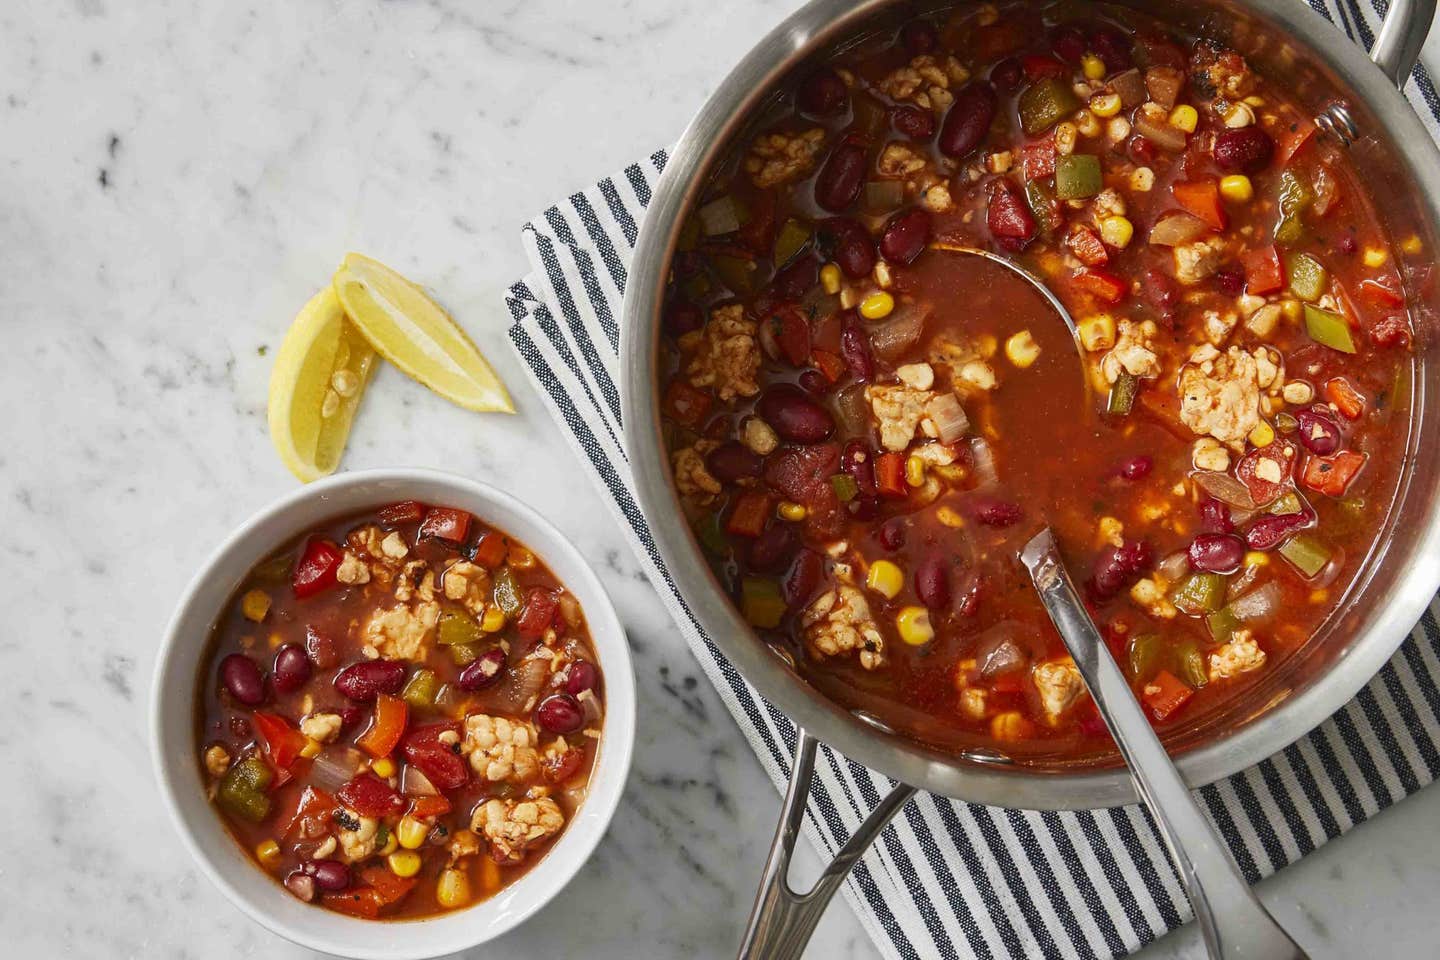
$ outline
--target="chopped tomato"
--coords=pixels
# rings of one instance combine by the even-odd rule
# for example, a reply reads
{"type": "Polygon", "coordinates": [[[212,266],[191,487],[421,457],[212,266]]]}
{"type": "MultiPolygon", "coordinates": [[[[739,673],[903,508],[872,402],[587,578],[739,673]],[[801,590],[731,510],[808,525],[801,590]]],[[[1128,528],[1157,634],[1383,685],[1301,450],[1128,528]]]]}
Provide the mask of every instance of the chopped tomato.
{"type": "Polygon", "coordinates": [[[1223,231],[1229,222],[1219,194],[1218,183],[1213,177],[1200,180],[1187,182],[1177,182],[1172,185],[1172,193],[1181,207],[1217,231],[1223,231]]]}
{"type": "Polygon", "coordinates": [[[264,751],[272,766],[278,770],[288,771],[298,758],[308,739],[285,718],[272,713],[257,711],[252,715],[252,721],[261,739],[264,751]]]}
{"type": "Polygon", "coordinates": [[[339,566],[343,559],[343,550],[331,540],[313,536],[306,543],[301,556],[292,573],[292,590],[298,598],[307,598],[336,585],[338,581],[336,575],[339,566]]]}
{"type": "Polygon", "coordinates": [[[1097,269],[1081,270],[1071,279],[1075,287],[1092,295],[1103,302],[1114,304],[1123,300],[1128,290],[1127,281],[1109,271],[1097,269]]]}
{"type": "Polygon", "coordinates": [[[887,452],[875,457],[875,475],[877,490],[883,498],[903,499],[908,496],[908,487],[904,476],[905,462],[904,454],[896,452],[887,452]]]}
{"type": "Polygon", "coordinates": [[[1393,276],[1388,275],[1381,278],[1374,278],[1361,281],[1358,287],[1358,295],[1360,299],[1373,306],[1384,308],[1401,307],[1405,302],[1404,297],[1398,288],[1398,284],[1393,276]]]}
{"type": "Polygon", "coordinates": [[[736,240],[750,251],[758,255],[768,255],[773,247],[776,218],[775,196],[773,191],[764,191],[751,196],[747,208],[748,218],[736,234],[736,240]]]}
{"type": "Polygon", "coordinates": [[[673,379],[667,388],[664,401],[667,412],[677,422],[688,427],[697,427],[705,418],[713,402],[709,394],[695,388],[680,378],[673,379]]]}
{"type": "Polygon", "coordinates": [[[377,817],[402,813],[406,805],[403,797],[387,783],[372,773],[365,772],[351,779],[337,791],[337,799],[344,805],[362,816],[377,817]]]}
{"type": "Polygon", "coordinates": [[[355,743],[375,758],[382,758],[388,756],[399,742],[404,733],[408,719],[408,706],[404,700],[381,693],[377,696],[374,719],[369,729],[355,743]]]}
{"type": "Polygon", "coordinates": [[[1397,346],[1401,348],[1409,347],[1411,339],[1411,332],[1408,320],[1402,314],[1391,314],[1367,322],[1367,331],[1372,342],[1379,347],[1397,346]]]}
{"type": "Polygon", "coordinates": [[[1088,266],[1099,266],[1108,262],[1109,254],[1099,236],[1094,230],[1087,226],[1075,223],[1066,238],[1066,244],[1078,259],[1088,266]]]}
{"type": "Polygon", "coordinates": [[[1252,449],[1236,464],[1236,476],[1245,485],[1256,504],[1263,505],[1273,502],[1285,489],[1290,481],[1298,451],[1294,442],[1278,437],[1265,447],[1252,449]],[[1264,466],[1266,462],[1272,463],[1274,467],[1264,466]],[[1279,479],[1272,479],[1277,473],[1279,479]]]}
{"type": "Polygon", "coordinates": [[[776,342],[785,359],[793,366],[802,366],[809,360],[811,349],[811,341],[808,320],[804,313],[798,306],[788,305],[777,310],[771,317],[776,342]]]}
{"type": "Polygon", "coordinates": [[[382,524],[392,525],[402,523],[421,521],[425,511],[424,505],[414,500],[403,501],[380,508],[377,512],[377,517],[382,524]]]}
{"type": "Polygon", "coordinates": [[[321,898],[326,907],[341,913],[365,919],[377,919],[384,904],[383,899],[373,888],[351,888],[343,891],[323,893],[321,898]]]}
{"type": "Polygon", "coordinates": [[[771,498],[766,492],[748,491],[741,494],[735,503],[726,522],[725,530],[732,535],[754,538],[760,536],[771,513],[771,498]]]}
{"type": "Polygon", "coordinates": [[[1285,273],[1278,249],[1273,245],[1247,250],[1241,257],[1246,276],[1246,292],[1252,295],[1261,296],[1281,290],[1285,284],[1285,273]]]}
{"type": "Polygon", "coordinates": [[[498,531],[490,530],[482,534],[477,541],[472,552],[472,558],[474,562],[487,568],[496,568],[505,561],[508,551],[508,542],[506,537],[498,531]]]}
{"type": "Polygon", "coordinates": [[[412,817],[422,820],[431,819],[446,814],[452,809],[452,805],[448,798],[442,795],[417,796],[411,800],[408,812],[412,817]]]}
{"type": "Polygon", "coordinates": [[[1302,475],[1302,482],[1308,488],[1331,497],[1341,497],[1367,460],[1366,454],[1347,450],[1324,457],[1312,456],[1307,459],[1302,475]]]}
{"type": "Polygon", "coordinates": [[[584,750],[571,748],[558,755],[548,754],[541,762],[542,770],[547,780],[553,783],[562,783],[574,776],[579,770],[584,760],[584,750]]]}
{"type": "Polygon", "coordinates": [[[1192,689],[1169,672],[1162,669],[1144,686],[1142,698],[1157,720],[1164,721],[1192,698],[1194,693],[1192,689]]]}
{"type": "Polygon", "coordinates": [[[370,919],[376,919],[383,909],[405,898],[418,883],[418,878],[400,878],[380,863],[372,863],[358,869],[359,885],[343,891],[324,894],[322,898],[326,905],[340,912],[370,919]]]}
{"type": "Polygon", "coordinates": [[[335,798],[327,792],[312,785],[307,785],[302,793],[295,811],[285,828],[283,835],[289,838],[305,838],[318,836],[328,829],[336,803],[335,798]]]}
{"type": "Polygon", "coordinates": [[[1040,180],[1054,175],[1055,170],[1056,156],[1053,139],[1048,139],[1043,141],[1025,144],[1021,149],[1022,170],[1027,180],[1040,180]]]}
{"type": "Polygon", "coordinates": [[[1303,120],[1285,132],[1275,150],[1275,164],[1276,168],[1284,167],[1294,155],[1312,140],[1317,128],[1313,123],[1307,120],[1303,120]]]}
{"type": "Polygon", "coordinates": [[[456,544],[463,543],[467,538],[472,516],[466,511],[441,507],[432,507],[425,514],[419,532],[420,537],[437,539],[456,544]]]}
{"type": "Polygon", "coordinates": [[[815,349],[812,354],[816,366],[830,383],[838,382],[848,368],[844,360],[835,354],[821,349],[815,349]]]}
{"type": "Polygon", "coordinates": [[[524,606],[516,621],[516,630],[519,636],[525,639],[536,639],[543,635],[547,627],[551,625],[558,606],[558,599],[551,590],[540,588],[532,588],[527,594],[524,606]]]}
{"type": "Polygon", "coordinates": [[[407,761],[417,767],[439,790],[454,790],[464,785],[469,779],[468,767],[458,751],[459,723],[439,723],[415,728],[405,737],[402,749],[407,761]],[[456,744],[450,745],[440,740],[440,735],[451,731],[457,735],[456,744]]]}
{"type": "Polygon", "coordinates": [[[1325,398],[1348,420],[1357,420],[1365,411],[1365,400],[1344,378],[1336,377],[1327,381],[1325,385],[1325,398]]]}

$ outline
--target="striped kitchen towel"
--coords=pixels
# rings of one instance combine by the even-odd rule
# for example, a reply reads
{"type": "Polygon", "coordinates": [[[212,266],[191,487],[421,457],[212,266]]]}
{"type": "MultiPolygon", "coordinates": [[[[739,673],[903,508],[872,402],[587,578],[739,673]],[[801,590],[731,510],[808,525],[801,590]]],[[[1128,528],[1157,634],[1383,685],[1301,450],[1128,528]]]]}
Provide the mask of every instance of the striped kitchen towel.
{"type": "MultiPolygon", "coordinates": [[[[1023,811],[968,804],[921,792],[896,819],[851,874],[844,892],[886,958],[1091,958],[1123,956],[1190,919],[1189,904],[1148,814],[1138,806],[1068,813],[1023,811]]],[[[666,158],[661,151],[549,209],[523,229],[523,241],[535,272],[509,290],[510,337],[550,412],[595,480],[693,652],[779,789],[788,781],[795,727],[751,688],[703,633],[670,579],[635,501],[623,442],[619,395],[620,305],[639,224],[666,158]]],[[[1251,769],[1200,791],[1201,800],[1251,883],[1271,874],[1431,781],[1440,771],[1440,603],[1434,603],[1399,652],[1355,700],[1308,736],[1251,769]]],[[[822,746],[805,831],[821,854],[831,857],[894,782],[822,746]]],[[[1355,1],[1311,0],[1311,5],[1368,47],[1378,26],[1378,14],[1355,1]]],[[[1440,131],[1440,104],[1426,72],[1418,68],[1405,90],[1433,133],[1440,131]]]]}

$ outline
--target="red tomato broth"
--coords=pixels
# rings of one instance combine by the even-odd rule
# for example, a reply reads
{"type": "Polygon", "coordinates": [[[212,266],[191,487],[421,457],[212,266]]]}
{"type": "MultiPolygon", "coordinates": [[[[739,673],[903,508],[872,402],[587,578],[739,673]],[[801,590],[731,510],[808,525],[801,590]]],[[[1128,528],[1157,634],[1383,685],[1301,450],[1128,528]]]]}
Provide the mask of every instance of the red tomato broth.
{"type": "MultiPolygon", "coordinates": [[[[1262,77],[1248,77],[1260,99],[1252,124],[1275,143],[1267,161],[1211,107],[1210,86],[1249,71],[1227,51],[1210,49],[1136,15],[1140,39],[1123,51],[1138,67],[1179,67],[1178,102],[1196,110],[1196,130],[1168,129],[1184,146],[1173,153],[1131,134],[1112,142],[1104,118],[1096,135],[1078,132],[1070,155],[1098,156],[1102,186],[1120,195],[1132,237],[1106,239],[1092,199],[1037,205],[1025,197],[1032,182],[1054,193],[1056,124],[1024,134],[1018,105],[1031,85],[1050,75],[1085,81],[1074,57],[1048,58],[1060,32],[1031,6],[1006,5],[989,25],[970,7],[935,22],[939,60],[953,54],[969,74],[949,92],[1008,75],[1002,59],[1028,56],[1022,78],[1007,87],[996,79],[996,119],[973,154],[948,159],[940,149],[947,109],[934,107],[935,124],[889,123],[893,110],[920,108],[885,84],[912,59],[894,34],[866,38],[832,62],[837,74],[852,78],[840,109],[826,116],[790,113],[785,99],[765,119],[760,133],[824,131],[812,168],[785,182],[760,186],[749,139],[714,179],[703,202],[764,211],[770,230],[741,230],[738,242],[693,225],[683,237],[670,298],[698,321],[735,302],[758,327],[758,389],[796,381],[834,416],[833,432],[818,442],[781,436],[779,450],[762,454],[764,476],[730,478],[696,491],[693,470],[681,481],[682,500],[716,568],[745,609],[773,577],[789,602],[779,623],[751,619],[768,642],[784,645],[817,689],[919,740],[950,750],[1001,745],[1010,756],[1059,761],[1114,757],[1083,694],[1051,723],[1029,671],[1065,656],[1014,555],[1042,520],[1054,526],[1076,582],[1087,580],[1106,549],[1101,520],[1120,520],[1124,542],[1147,545],[1149,559],[1111,596],[1088,591],[1092,611],[1124,666],[1138,637],[1162,634],[1161,653],[1135,681],[1158,726],[1174,734],[1203,727],[1306,642],[1338,606],[1365,561],[1394,497],[1408,431],[1409,327],[1395,296],[1400,280],[1363,185],[1340,151],[1308,131],[1309,119],[1262,77]],[[1182,412],[1181,372],[1207,338],[1205,312],[1236,313],[1249,308],[1217,348],[1264,349],[1281,367],[1273,397],[1261,387],[1258,421],[1280,439],[1257,447],[1258,433],[1229,444],[1227,474],[1259,489],[1254,465],[1284,449],[1293,473],[1263,489],[1299,494],[1307,520],[1303,530],[1248,556],[1243,569],[1223,575],[1224,604],[1273,583],[1285,614],[1253,627],[1265,665],[1213,680],[1179,672],[1174,658],[1199,655],[1203,669],[1225,648],[1206,614],[1157,617],[1129,595],[1135,580],[1184,564],[1162,592],[1168,597],[1198,572],[1183,556],[1202,527],[1194,431],[1182,412]],[[882,451],[873,413],[857,424],[857,382],[894,385],[898,366],[927,361],[944,338],[990,345],[995,390],[958,389],[969,424],[939,496],[885,487],[906,455],[928,444],[921,432],[899,457],[882,451]],[[1146,343],[1161,368],[1138,382],[1128,413],[1105,412],[1114,390],[1101,371],[1105,349],[1076,351],[1069,334],[1041,297],[998,265],[934,249],[906,262],[885,263],[887,224],[924,209],[932,244],[981,247],[1014,257],[1046,281],[1080,323],[1105,313],[1114,325],[1152,323],[1146,343]],[[743,529],[724,525],[736,501],[781,507],[797,487],[775,488],[770,471],[777,458],[844,445],[863,440],[881,477],[881,496],[836,503],[824,483],[807,486],[803,521],[747,516],[743,529]],[[803,620],[808,604],[843,582],[861,591],[883,641],[885,666],[867,670],[863,652],[816,653],[803,620]],[[1344,449],[1365,455],[1364,464],[1339,496],[1301,483],[1316,470],[1295,429],[1295,414],[1313,407],[1335,421],[1344,449]],[[767,339],[764,320],[771,312],[792,319],[796,303],[810,316],[812,348],[844,324],[857,325],[874,361],[834,376],[827,356],[796,362],[793,328],[782,343],[767,339]],[[945,609],[928,608],[934,639],[914,647],[899,640],[895,615],[918,601],[913,573],[938,553],[947,559],[951,597],[945,609]],[[1001,633],[1024,650],[1027,672],[993,678],[982,718],[963,712],[965,662],[1001,633]],[[1156,225],[1181,213],[1198,218],[1198,240],[1223,243],[1208,273],[1183,283],[1172,247],[1146,242],[1156,225]],[[841,142],[869,151],[855,199],[823,209],[815,200],[829,154],[841,142]],[[1306,301],[1341,317],[1355,353],[1344,353],[1307,335],[1306,301]],[[878,350],[885,326],[918,304],[929,310],[920,335],[899,353],[878,350]],[[880,263],[874,274],[808,269],[809,284],[771,283],[788,261],[808,257],[821,264],[880,263]],[[906,584],[893,599],[867,586],[866,570],[880,559],[898,564],[906,584]],[[1005,340],[1024,328],[1039,346],[1039,358],[1022,370],[1004,357],[1005,340]],[[1324,267],[1325,288],[1302,299],[1293,258],[1304,253],[1324,267]],[[884,288],[894,300],[893,312],[872,322],[843,309],[884,288]],[[1020,199],[1035,222],[1023,243],[1005,236],[1026,213],[994,212],[997,196],[1020,199]],[[1338,377],[1366,402],[1354,420],[1337,407],[1325,384],[1338,377]],[[1299,540],[1319,537],[1330,559],[1311,576],[1301,572],[1284,551],[1311,563],[1299,540]],[[788,542],[781,573],[754,565],[755,543],[788,542]],[[886,173],[885,152],[899,143],[923,168],[898,177],[886,173]],[[1009,526],[977,521],[997,496],[1021,509],[1009,526]],[[1287,229],[1280,195],[1299,183],[1310,197],[1287,229]],[[1273,305],[1283,312],[1265,335],[1250,331],[1248,317],[1273,305]],[[999,492],[977,475],[977,437],[998,473],[999,492]],[[1222,181],[1244,163],[1249,199],[1227,196],[1222,181]],[[1313,401],[1285,402],[1277,386],[1297,380],[1313,387],[1313,401]],[[1018,713],[1020,737],[995,735],[1000,713],[1018,713]],[[811,232],[794,253],[778,251],[787,233],[811,232]],[[947,207],[929,204],[935,183],[949,191],[947,207]],[[1128,479],[1123,467],[1143,456],[1147,466],[1128,479]],[[945,507],[964,519],[954,527],[938,519],[945,507]],[[1148,190],[1134,186],[1141,166],[1150,171],[1148,190]],[[828,227],[838,215],[856,226],[828,227]]],[[[666,382],[689,390],[705,412],[688,422],[666,418],[667,441],[683,467],[698,441],[744,440],[758,413],[744,389],[729,397],[691,370],[704,352],[707,327],[691,328],[661,359],[666,382]]],[[[1135,31],[1086,20],[1079,29],[1114,59],[1113,29],[1132,39],[1135,31]]],[[[1229,509],[1242,536],[1260,515],[1237,506],[1229,509]]],[[[956,373],[935,362],[935,393],[951,389],[956,373]]],[[[1095,95],[1108,93],[1120,70],[1107,65],[1095,95]]],[[[1117,118],[1139,118],[1144,103],[1120,110],[1117,118]]]]}
{"type": "MultiPolygon", "coordinates": [[[[584,798],[603,727],[603,682],[580,606],[538,558],[521,544],[461,511],[442,511],[433,532],[466,536],[460,543],[421,534],[422,516],[408,503],[331,521],[292,541],[252,570],[215,622],[197,688],[196,731],[203,777],[229,831],[257,864],[299,896],[340,912],[368,919],[418,919],[487,899],[533,868],[572,819],[584,798]],[[432,623],[418,651],[406,659],[371,658],[365,626],[376,611],[408,605],[393,593],[405,575],[400,561],[388,562],[367,552],[361,535],[368,529],[398,533],[408,548],[402,563],[418,562],[434,575],[435,602],[444,616],[468,618],[474,641],[442,645],[440,629],[432,623]],[[483,609],[500,606],[493,590],[504,574],[520,598],[544,595],[550,619],[527,639],[517,631],[525,606],[488,632],[464,601],[447,596],[443,571],[472,556],[486,569],[483,609]],[[464,718],[479,713],[529,726],[537,761],[533,774],[491,780],[469,763],[464,718]],[[565,822],[559,830],[504,850],[470,828],[472,812],[492,799],[513,805],[544,797],[554,802],[565,822]],[[424,826],[417,871],[399,876],[383,843],[352,861],[344,844],[317,857],[359,815],[377,818],[376,835],[392,834],[394,852],[406,853],[399,825],[410,814],[424,826]],[[297,597],[291,578],[308,544],[321,539],[374,571],[367,583],[346,583],[344,574],[317,590],[297,597]],[[247,796],[266,810],[257,820],[239,814],[224,800],[224,778],[251,758],[261,758],[270,775],[268,786],[247,796]],[[264,677],[264,702],[252,707],[235,699],[216,666],[237,653],[264,677]],[[357,697],[334,681],[355,666],[399,663],[402,683],[357,697]],[[541,708],[551,699],[577,696],[594,706],[583,708],[584,728],[557,734],[541,720],[541,708]],[[500,669],[488,686],[467,691],[458,686],[467,663],[488,654],[497,657],[500,669]],[[343,724],[333,741],[317,742],[300,731],[306,716],[338,714],[343,724]],[[281,682],[276,652],[294,644],[307,654],[290,672],[308,672],[300,684],[281,682]],[[270,601],[259,622],[245,614],[247,594],[261,590],[270,601]],[[435,729],[450,729],[460,741],[436,759],[435,729]],[[441,878],[450,869],[463,875],[464,896],[455,896],[454,876],[445,879],[451,896],[441,898],[441,878]],[[348,880],[343,890],[323,886],[327,869],[348,880]],[[433,679],[428,694],[410,685],[424,672],[433,679]],[[208,771],[209,751],[223,750],[224,764],[208,771]],[[334,864],[301,881],[317,860],[334,864]],[[434,774],[428,787],[414,774],[422,767],[434,774]],[[578,663],[586,664],[583,683],[571,682],[578,663]],[[279,848],[261,853],[267,841],[279,848]]],[[[425,604],[418,569],[409,604],[425,604]]]]}

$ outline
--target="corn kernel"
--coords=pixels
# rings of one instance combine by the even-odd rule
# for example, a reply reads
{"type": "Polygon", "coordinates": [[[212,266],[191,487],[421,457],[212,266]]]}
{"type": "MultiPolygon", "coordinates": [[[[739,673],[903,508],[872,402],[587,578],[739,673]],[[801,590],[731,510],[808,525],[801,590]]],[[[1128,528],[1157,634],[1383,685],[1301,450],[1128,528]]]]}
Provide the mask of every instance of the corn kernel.
{"type": "Polygon", "coordinates": [[[1132,240],[1134,231],[1133,225],[1129,219],[1123,216],[1112,216],[1104,219],[1101,223],[1101,238],[1106,244],[1119,249],[1127,247],[1132,240]]]}
{"type": "Polygon", "coordinates": [[[821,268],[820,279],[824,293],[831,295],[838,294],[841,284],[841,273],[839,268],[836,264],[830,263],[821,268]]]}
{"type": "Polygon", "coordinates": [[[423,822],[407,814],[402,818],[397,827],[396,831],[400,845],[409,850],[417,849],[423,845],[429,833],[429,827],[423,822]]]}
{"type": "Polygon", "coordinates": [[[528,549],[518,544],[511,543],[507,551],[506,564],[515,569],[529,569],[535,566],[537,561],[535,555],[528,549]]]}
{"type": "Polygon", "coordinates": [[[1127,139],[1132,129],[1130,122],[1124,116],[1115,116],[1109,120],[1106,126],[1106,136],[1109,141],[1117,144],[1127,139]]]}
{"type": "Polygon", "coordinates": [[[419,871],[422,863],[420,855],[410,850],[399,850],[389,855],[386,860],[390,869],[397,877],[406,878],[414,877],[419,871]]]}
{"type": "Polygon", "coordinates": [[[1303,318],[1303,305],[1298,299],[1292,298],[1285,298],[1280,303],[1282,313],[1287,321],[1293,323],[1297,323],[1303,318]]]}
{"type": "Polygon", "coordinates": [[[807,515],[807,508],[802,504],[786,501],[780,503],[777,509],[778,515],[783,519],[789,521],[796,522],[804,520],[807,515]]]}
{"type": "Polygon", "coordinates": [[[1102,80],[1107,73],[1104,61],[1099,57],[1093,54],[1088,53],[1082,56],[1081,63],[1082,70],[1086,78],[1090,80],[1102,80]]]}
{"type": "Polygon", "coordinates": [[[1081,320],[1077,327],[1082,345],[1087,351],[1096,352],[1110,349],[1115,345],[1116,327],[1114,318],[1108,314],[1097,314],[1081,320]]]}
{"type": "Polygon", "coordinates": [[[376,852],[379,856],[387,857],[396,851],[399,847],[398,839],[395,831],[387,829],[383,823],[379,829],[383,833],[384,839],[379,846],[376,852]]]}
{"type": "Polygon", "coordinates": [[[464,869],[459,867],[450,867],[442,871],[437,882],[436,895],[437,902],[446,909],[455,909],[466,905],[471,899],[469,878],[464,869]]]}
{"type": "Polygon", "coordinates": [[[1118,94],[1112,93],[1100,93],[1090,99],[1090,109],[1096,116],[1107,119],[1116,116],[1121,108],[1121,100],[1118,94]]]}
{"type": "Polygon", "coordinates": [[[1423,244],[1417,234],[1411,234],[1400,243],[1401,250],[1405,253],[1413,255],[1420,253],[1423,248],[1423,244]]]}
{"type": "Polygon", "coordinates": [[[278,843],[272,839],[267,839],[258,844],[255,850],[255,857],[266,867],[274,866],[279,861],[281,852],[278,843]]]}
{"type": "Polygon", "coordinates": [[[258,623],[264,620],[271,605],[271,598],[265,591],[258,589],[253,589],[244,594],[241,603],[242,613],[246,618],[258,623]]]}
{"type": "Polygon", "coordinates": [[[506,621],[506,617],[502,609],[494,604],[488,604],[481,619],[481,629],[486,632],[495,633],[504,628],[506,621]]]}
{"type": "Polygon", "coordinates": [[[975,341],[975,348],[981,357],[987,359],[993,357],[998,348],[998,340],[993,334],[985,333],[979,336],[975,341]]]}
{"type": "Polygon", "coordinates": [[[1155,180],[1154,170],[1147,166],[1141,166],[1132,171],[1130,179],[1130,187],[1137,192],[1148,192],[1153,188],[1155,180]]]}
{"type": "Polygon", "coordinates": [[[1363,257],[1363,262],[1366,267],[1377,268],[1384,265],[1388,258],[1386,251],[1382,248],[1366,248],[1363,257]]]}
{"type": "Polygon", "coordinates": [[[313,738],[308,738],[305,744],[300,751],[300,756],[309,759],[313,759],[319,755],[323,748],[322,744],[313,738]]]}
{"type": "Polygon", "coordinates": [[[963,517],[959,512],[948,506],[940,506],[936,512],[936,516],[940,523],[949,528],[956,529],[963,527],[965,522],[963,517]]]}
{"type": "Polygon", "coordinates": [[[1262,567],[1269,563],[1268,555],[1261,551],[1249,551],[1245,554],[1244,561],[1244,565],[1248,567],[1262,567]]]}
{"type": "Polygon", "coordinates": [[[883,291],[867,295],[860,303],[859,308],[861,315],[867,319],[876,320],[883,318],[890,314],[894,308],[894,299],[892,295],[883,291]]]}
{"type": "Polygon", "coordinates": [[[1326,603],[1329,598],[1329,591],[1323,588],[1317,588],[1312,590],[1309,596],[1309,601],[1313,604],[1317,605],[1326,603]]]}
{"type": "Polygon", "coordinates": [[[905,479],[908,486],[917,488],[925,484],[926,472],[926,466],[923,460],[917,455],[911,455],[906,459],[904,473],[905,479]]]}
{"type": "Polygon", "coordinates": [[[1250,432],[1248,438],[1251,444],[1258,448],[1268,446],[1275,438],[1275,431],[1269,423],[1261,421],[1250,432]]]}
{"type": "Polygon", "coordinates": [[[869,588],[881,594],[887,598],[894,598],[904,586],[904,575],[900,567],[891,561],[881,559],[871,565],[867,573],[866,583],[869,588]]]}
{"type": "Polygon", "coordinates": [[[1078,133],[1088,138],[1097,137],[1101,132],[1102,128],[1099,120],[1093,112],[1087,109],[1083,109],[1077,112],[1074,122],[1078,133]]]}
{"type": "Polygon", "coordinates": [[[1060,156],[1067,156],[1073,153],[1079,131],[1074,123],[1066,121],[1057,124],[1053,137],[1054,141],[1056,154],[1060,156]]]}
{"type": "Polygon", "coordinates": [[[396,765],[388,756],[374,761],[371,765],[371,769],[377,776],[388,779],[396,774],[396,765]]]}
{"type": "Polygon", "coordinates": [[[1169,117],[1170,125],[1187,133],[1193,133],[1198,125],[1198,114],[1194,107],[1187,104],[1183,104],[1174,108],[1169,117]]]}
{"type": "Polygon", "coordinates": [[[1040,354],[1040,348],[1027,328],[1011,336],[1005,341],[1005,352],[1007,357],[1014,366],[1021,369],[1029,368],[1038,358],[1040,354]]]}
{"type": "Polygon", "coordinates": [[[1219,190],[1222,196],[1227,200],[1234,203],[1244,203],[1250,201],[1254,195],[1253,185],[1247,175],[1236,174],[1222,177],[1219,183],[1219,190]]]}
{"type": "Polygon", "coordinates": [[[1012,742],[1028,738],[1034,734],[1035,728],[1033,723],[1017,711],[1004,711],[992,717],[990,727],[991,735],[995,740],[1012,742]]]}
{"type": "Polygon", "coordinates": [[[896,626],[901,639],[907,644],[913,646],[922,646],[934,639],[935,632],[930,621],[929,611],[923,606],[905,606],[896,616],[896,626]]]}

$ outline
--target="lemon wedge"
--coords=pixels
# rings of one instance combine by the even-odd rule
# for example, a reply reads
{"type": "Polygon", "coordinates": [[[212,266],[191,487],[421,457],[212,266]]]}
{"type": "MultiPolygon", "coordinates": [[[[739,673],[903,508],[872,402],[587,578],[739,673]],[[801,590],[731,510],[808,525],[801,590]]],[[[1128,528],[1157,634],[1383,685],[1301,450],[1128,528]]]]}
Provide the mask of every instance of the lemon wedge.
{"type": "Polygon", "coordinates": [[[271,438],[284,465],[302,482],[309,482],[334,472],[342,456],[355,411],[379,358],[368,342],[348,321],[333,288],[328,286],[315,295],[298,314],[277,353],[269,387],[268,419],[271,438]]]}
{"type": "Polygon", "coordinates": [[[483,355],[450,316],[417,286],[384,264],[362,255],[350,252],[333,277],[333,288],[348,318],[383,358],[434,392],[464,408],[479,411],[515,412],[509,393],[483,355]]]}

